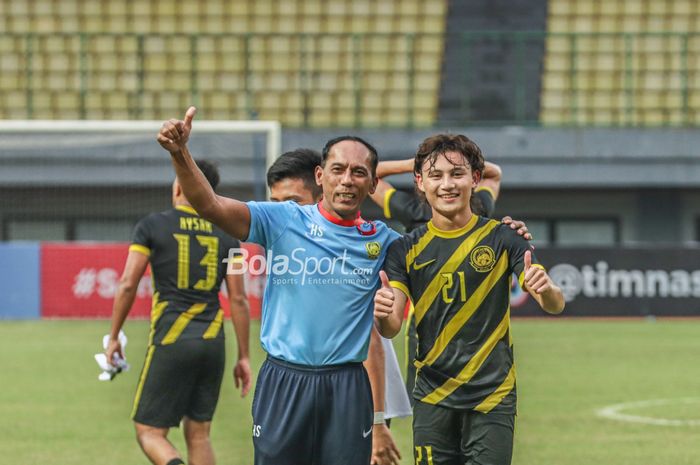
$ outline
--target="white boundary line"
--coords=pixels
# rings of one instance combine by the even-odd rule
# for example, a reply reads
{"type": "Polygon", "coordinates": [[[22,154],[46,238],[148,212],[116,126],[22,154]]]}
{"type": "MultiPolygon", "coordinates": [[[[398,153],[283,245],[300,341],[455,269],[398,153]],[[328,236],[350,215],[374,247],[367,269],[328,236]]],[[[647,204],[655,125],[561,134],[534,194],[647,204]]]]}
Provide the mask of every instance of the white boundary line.
{"type": "Polygon", "coordinates": [[[700,426],[700,419],[691,419],[685,420],[648,417],[623,413],[621,411],[643,407],[658,406],[678,404],[700,404],[700,398],[679,398],[677,399],[659,399],[624,403],[607,406],[596,411],[597,416],[610,419],[635,423],[662,426],[700,426]]]}

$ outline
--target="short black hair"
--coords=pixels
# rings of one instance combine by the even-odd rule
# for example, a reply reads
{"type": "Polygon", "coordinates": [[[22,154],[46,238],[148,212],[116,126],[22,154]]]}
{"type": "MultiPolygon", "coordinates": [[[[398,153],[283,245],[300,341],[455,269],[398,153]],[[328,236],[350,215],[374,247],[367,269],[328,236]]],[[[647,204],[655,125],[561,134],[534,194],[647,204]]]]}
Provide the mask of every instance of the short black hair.
{"type": "Polygon", "coordinates": [[[306,148],[299,148],[292,151],[287,152],[278,157],[270,167],[267,172],[267,184],[270,189],[276,183],[289,178],[302,180],[307,189],[312,192],[313,198],[318,198],[322,193],[322,187],[316,184],[315,175],[315,168],[321,164],[321,156],[317,151],[306,148]]]}
{"type": "Polygon", "coordinates": [[[218,168],[214,163],[208,160],[202,159],[196,159],[195,163],[202,172],[209,183],[215,191],[220,181],[220,177],[219,173],[218,168]]]}
{"type": "Polygon", "coordinates": [[[365,140],[357,136],[346,135],[346,136],[337,137],[328,141],[325,145],[322,152],[322,166],[324,166],[332,147],[336,144],[343,141],[353,141],[358,142],[365,146],[370,152],[371,171],[373,177],[376,177],[376,170],[378,163],[378,153],[375,147],[365,140]]]}

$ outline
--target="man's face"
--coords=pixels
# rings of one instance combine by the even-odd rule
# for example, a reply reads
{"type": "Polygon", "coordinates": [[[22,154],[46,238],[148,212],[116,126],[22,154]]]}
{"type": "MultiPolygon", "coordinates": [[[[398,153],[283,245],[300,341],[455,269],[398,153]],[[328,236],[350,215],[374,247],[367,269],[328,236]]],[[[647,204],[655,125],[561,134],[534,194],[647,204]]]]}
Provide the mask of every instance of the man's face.
{"type": "Polygon", "coordinates": [[[449,152],[438,155],[433,165],[427,159],[421,168],[421,172],[416,178],[418,188],[425,194],[426,199],[433,209],[444,217],[451,218],[460,213],[468,211],[472,190],[478,183],[480,176],[478,172],[474,173],[466,162],[465,158],[458,152],[449,152]]]}
{"type": "Polygon", "coordinates": [[[344,219],[352,219],[360,209],[360,205],[369,194],[374,192],[378,181],[372,174],[371,154],[368,148],[356,141],[345,140],[333,145],[330,150],[324,166],[316,168],[316,180],[322,185],[324,198],[323,202],[324,207],[344,219]]]}
{"type": "Polygon", "coordinates": [[[313,193],[310,189],[308,189],[303,180],[298,178],[286,178],[277,182],[270,186],[270,200],[272,201],[279,202],[291,200],[300,204],[301,205],[307,205],[316,203],[319,200],[314,198],[313,193]]]}

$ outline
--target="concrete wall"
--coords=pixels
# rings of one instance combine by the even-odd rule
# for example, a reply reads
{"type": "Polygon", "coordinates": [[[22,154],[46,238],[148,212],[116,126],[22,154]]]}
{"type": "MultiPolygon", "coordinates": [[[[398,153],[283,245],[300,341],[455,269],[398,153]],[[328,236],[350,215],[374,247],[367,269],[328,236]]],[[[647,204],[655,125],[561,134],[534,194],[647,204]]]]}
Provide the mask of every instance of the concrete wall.
{"type": "MultiPolygon", "coordinates": [[[[499,164],[504,172],[502,195],[497,206],[497,212],[523,218],[615,218],[619,225],[622,243],[655,242],[675,243],[697,240],[700,214],[700,132],[688,129],[558,129],[503,127],[499,128],[448,128],[451,132],[467,134],[479,144],[488,159],[499,164]]],[[[130,143],[120,142],[113,151],[83,141],[76,146],[53,148],[45,143],[28,142],[15,138],[0,153],[0,231],[7,231],[7,222],[17,218],[80,218],[136,220],[148,212],[168,208],[173,173],[169,158],[150,137],[130,143]]],[[[221,167],[223,193],[244,200],[264,198],[264,167],[261,163],[264,150],[250,143],[209,141],[205,135],[198,136],[195,128],[192,138],[193,152],[216,160],[221,167]],[[251,158],[251,153],[260,154],[257,160],[251,158]]],[[[376,145],[383,160],[411,157],[421,140],[438,131],[368,130],[343,129],[318,131],[285,130],[282,139],[282,151],[303,147],[320,149],[329,138],[344,134],[360,135],[376,145]]],[[[406,174],[389,180],[400,188],[412,189],[412,178],[406,174]]],[[[379,210],[367,207],[365,216],[380,215],[379,210]]]]}

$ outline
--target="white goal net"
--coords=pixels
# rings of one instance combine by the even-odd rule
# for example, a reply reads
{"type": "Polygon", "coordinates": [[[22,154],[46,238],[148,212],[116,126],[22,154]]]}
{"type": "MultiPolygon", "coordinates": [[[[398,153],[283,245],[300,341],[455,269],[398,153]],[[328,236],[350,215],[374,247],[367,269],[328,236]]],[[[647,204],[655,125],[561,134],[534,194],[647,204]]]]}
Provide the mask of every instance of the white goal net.
{"type": "MultiPolygon", "coordinates": [[[[155,140],[163,121],[28,120],[0,120],[0,240],[126,240],[135,221],[143,215],[169,206],[170,186],[174,175],[169,156],[155,140]]],[[[281,129],[278,121],[205,121],[194,119],[189,145],[194,157],[208,159],[218,165],[221,178],[219,192],[245,200],[262,200],[266,199],[265,172],[280,153],[281,129]]]]}

